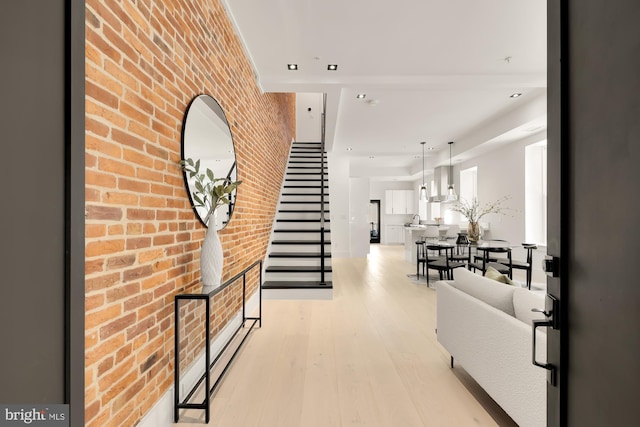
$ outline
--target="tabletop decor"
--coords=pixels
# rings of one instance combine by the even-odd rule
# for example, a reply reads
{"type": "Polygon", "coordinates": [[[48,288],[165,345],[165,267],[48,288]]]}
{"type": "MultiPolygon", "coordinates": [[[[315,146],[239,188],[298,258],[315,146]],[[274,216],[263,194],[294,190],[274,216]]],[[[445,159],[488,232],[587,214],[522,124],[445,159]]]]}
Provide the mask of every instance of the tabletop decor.
{"type": "Polygon", "coordinates": [[[215,225],[215,214],[217,208],[230,202],[229,196],[232,192],[242,181],[232,181],[227,178],[216,178],[208,167],[203,174],[200,170],[200,160],[195,161],[190,158],[180,161],[181,168],[189,175],[189,179],[194,179],[194,189],[192,196],[195,207],[204,207],[207,211],[205,222],[208,226],[204,241],[201,250],[200,264],[202,281],[205,290],[209,291],[221,284],[223,261],[223,251],[215,225]]]}
{"type": "Polygon", "coordinates": [[[450,208],[452,211],[457,212],[466,218],[469,223],[468,228],[468,240],[471,242],[476,242],[480,239],[482,232],[479,222],[481,218],[490,213],[501,214],[505,214],[511,209],[504,205],[512,197],[508,196],[505,196],[494,201],[482,204],[475,198],[470,201],[461,198],[457,203],[450,208]]]}

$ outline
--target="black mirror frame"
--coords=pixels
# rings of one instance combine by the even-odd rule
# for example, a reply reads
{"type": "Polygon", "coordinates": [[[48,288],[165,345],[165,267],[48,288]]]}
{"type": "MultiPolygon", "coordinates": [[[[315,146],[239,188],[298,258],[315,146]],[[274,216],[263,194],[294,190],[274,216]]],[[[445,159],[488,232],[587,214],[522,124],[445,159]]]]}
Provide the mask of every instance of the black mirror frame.
{"type": "MultiPolygon", "coordinates": [[[[227,126],[231,140],[231,146],[233,150],[233,154],[234,160],[232,170],[235,169],[237,174],[237,160],[234,140],[225,111],[217,100],[212,96],[205,93],[196,95],[192,98],[186,108],[183,116],[181,134],[181,153],[180,151],[181,160],[185,160],[185,134],[188,115],[195,101],[206,97],[213,101],[220,111],[222,115],[222,118],[227,126]]],[[[206,228],[209,228],[195,206],[192,194],[189,185],[189,179],[186,172],[182,169],[182,174],[185,187],[188,197],[190,205],[195,215],[202,225],[206,228]]],[[[224,229],[228,224],[232,217],[234,209],[237,191],[237,187],[231,195],[231,202],[229,206],[229,219],[219,230],[224,229]]]]}

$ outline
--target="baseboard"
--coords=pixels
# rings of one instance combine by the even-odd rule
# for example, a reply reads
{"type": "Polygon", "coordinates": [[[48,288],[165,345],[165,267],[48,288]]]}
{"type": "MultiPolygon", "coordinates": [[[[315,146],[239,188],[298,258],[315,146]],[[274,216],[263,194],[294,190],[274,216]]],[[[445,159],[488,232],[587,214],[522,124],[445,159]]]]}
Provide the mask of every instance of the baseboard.
{"type": "MultiPolygon", "coordinates": [[[[167,391],[141,420],[136,427],[168,427],[173,424],[174,384],[167,391]]],[[[180,380],[181,390],[180,397],[183,398],[187,391],[191,389],[197,382],[203,373],[202,367],[205,365],[205,353],[203,348],[201,355],[185,370],[180,380]]],[[[216,337],[210,345],[211,355],[215,356],[219,353],[227,342],[233,335],[242,322],[242,311],[239,311],[227,324],[216,337]]],[[[256,292],[246,301],[246,312],[250,315],[257,310],[259,302],[258,293],[256,292]]]]}

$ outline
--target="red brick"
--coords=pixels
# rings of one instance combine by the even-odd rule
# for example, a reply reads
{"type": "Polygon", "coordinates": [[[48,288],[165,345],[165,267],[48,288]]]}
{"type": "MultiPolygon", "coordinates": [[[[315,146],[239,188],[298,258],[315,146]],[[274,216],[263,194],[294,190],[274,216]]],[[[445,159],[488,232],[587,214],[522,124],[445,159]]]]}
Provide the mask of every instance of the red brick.
{"type": "MultiPolygon", "coordinates": [[[[135,425],[172,384],[173,294],[199,288],[199,256],[204,230],[191,211],[179,166],[182,119],[190,98],[201,92],[213,94],[224,108],[232,128],[243,183],[232,223],[220,234],[225,256],[225,277],[230,277],[254,260],[264,256],[285,167],[289,142],[295,134],[295,96],[291,94],[262,94],[256,85],[251,66],[221,4],[216,0],[206,4],[176,0],[168,2],[99,0],[87,0],[85,53],[86,175],[86,304],[90,330],[86,333],[86,424],[90,427],[135,425]],[[108,307],[119,307],[125,311],[106,316],[108,307]]],[[[239,309],[238,286],[232,286],[215,300],[214,331],[219,331],[239,309]]],[[[182,363],[189,364],[197,357],[204,342],[201,332],[186,337],[182,363]]],[[[204,320],[201,306],[186,313],[197,325],[204,320]]]]}

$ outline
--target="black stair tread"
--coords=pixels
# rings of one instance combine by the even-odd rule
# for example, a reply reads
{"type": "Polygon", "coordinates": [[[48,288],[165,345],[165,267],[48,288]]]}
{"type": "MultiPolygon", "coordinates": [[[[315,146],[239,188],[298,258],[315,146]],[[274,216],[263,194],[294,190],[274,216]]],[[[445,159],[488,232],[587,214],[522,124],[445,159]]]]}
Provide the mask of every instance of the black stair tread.
{"type": "Polygon", "coordinates": [[[321,180],[321,178],[285,178],[285,182],[320,182],[321,180]]]}
{"type": "MultiPolygon", "coordinates": [[[[322,211],[318,209],[316,209],[307,210],[293,209],[282,209],[277,211],[280,213],[319,213],[322,211]]],[[[329,214],[331,212],[328,210],[324,210],[325,214],[329,214]]]]}
{"type": "MultiPolygon", "coordinates": [[[[265,272],[290,272],[294,273],[301,272],[321,272],[322,270],[320,266],[271,266],[266,268],[265,272]]],[[[325,266],[324,271],[326,273],[332,272],[332,266],[325,266]]]]}
{"type": "Polygon", "coordinates": [[[262,284],[263,289],[313,289],[317,288],[322,289],[332,289],[332,281],[325,281],[325,284],[323,285],[318,281],[266,281],[262,284]]]}
{"type": "MultiPolygon", "coordinates": [[[[286,168],[291,169],[321,169],[320,167],[316,166],[309,166],[305,167],[301,166],[289,166],[286,168]]],[[[325,165],[324,169],[326,170],[328,169],[325,165]]]]}
{"type": "MultiPolygon", "coordinates": [[[[321,202],[319,201],[282,201],[279,203],[284,204],[318,204],[321,202]]],[[[329,202],[330,201],[326,200],[325,199],[324,204],[328,204],[329,202]]]]}
{"type": "Polygon", "coordinates": [[[320,172],[288,172],[287,175],[320,175],[320,172]]]}
{"type": "MultiPolygon", "coordinates": [[[[321,242],[318,240],[275,240],[271,242],[273,243],[271,244],[277,244],[298,245],[320,245],[321,242]]],[[[331,240],[325,240],[325,245],[327,244],[331,244],[331,240]]]]}
{"type": "MultiPolygon", "coordinates": [[[[321,255],[320,252],[271,252],[268,257],[275,258],[320,258],[321,255]]],[[[325,251],[324,256],[326,258],[331,258],[331,254],[329,251],[325,251]]]]}
{"type": "MultiPolygon", "coordinates": [[[[320,222],[320,218],[316,218],[318,219],[277,219],[276,222],[284,222],[299,223],[303,223],[320,222]]],[[[330,219],[325,219],[325,222],[330,222],[330,219]]]]}
{"type": "MultiPolygon", "coordinates": [[[[321,197],[321,194],[319,193],[283,193],[282,196],[310,196],[321,197]]],[[[329,194],[327,193],[324,194],[325,197],[329,197],[329,194]]]]}
{"type": "MultiPolygon", "coordinates": [[[[274,232],[277,233],[314,233],[318,234],[320,233],[320,229],[275,229],[274,232]]],[[[329,228],[324,230],[325,234],[330,232],[329,228]]]]}
{"type": "Polygon", "coordinates": [[[322,188],[328,189],[329,188],[326,184],[324,187],[320,186],[306,185],[284,185],[284,188],[293,189],[299,188],[312,189],[316,189],[320,190],[322,188]]]}
{"type": "Polygon", "coordinates": [[[289,158],[318,158],[322,157],[327,158],[326,153],[314,152],[292,152],[289,158]],[[322,156],[319,155],[322,154],[322,156]]]}

